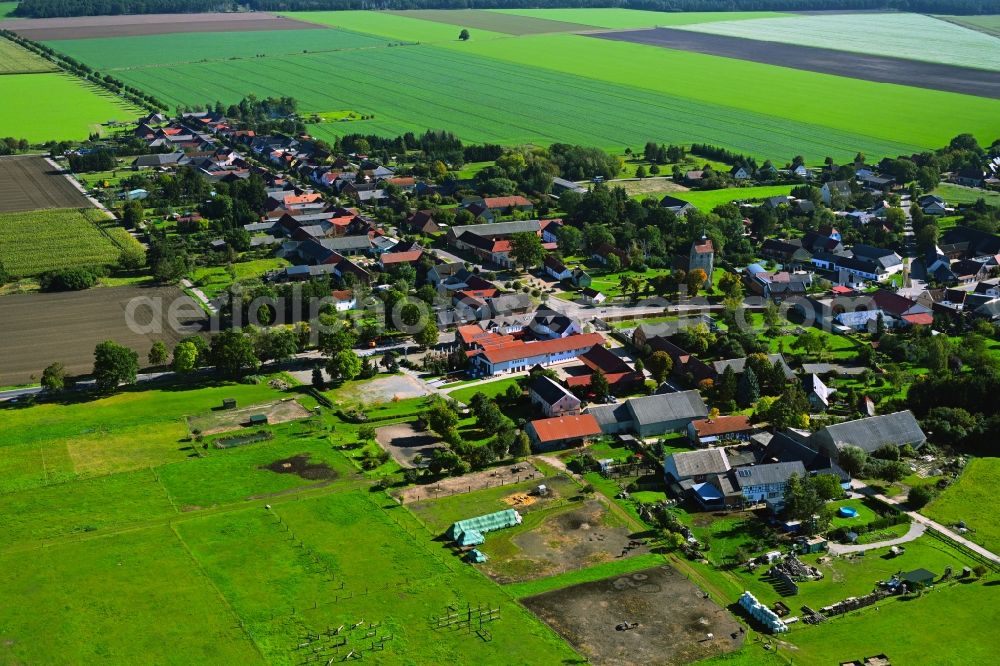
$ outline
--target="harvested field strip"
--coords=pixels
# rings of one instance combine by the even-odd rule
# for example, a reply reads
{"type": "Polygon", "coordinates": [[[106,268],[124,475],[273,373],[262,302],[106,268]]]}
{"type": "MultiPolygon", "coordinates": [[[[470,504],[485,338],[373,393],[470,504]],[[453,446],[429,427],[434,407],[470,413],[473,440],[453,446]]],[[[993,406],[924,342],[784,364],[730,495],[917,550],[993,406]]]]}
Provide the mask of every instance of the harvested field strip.
{"type": "Polygon", "coordinates": [[[61,173],[57,173],[50,163],[44,158],[39,156],[10,156],[0,158],[0,213],[32,211],[49,208],[83,208],[92,205],[61,173]]]}
{"type": "Polygon", "coordinates": [[[177,48],[177,37],[173,35],[162,35],[54,41],[48,42],[48,46],[102,71],[211,61],[299,54],[387,46],[385,39],[348,31],[332,29],[319,30],[210,33],[199,35],[199,47],[195,51],[177,48]]]}
{"type": "Polygon", "coordinates": [[[722,21],[777,17],[785,14],[773,12],[665,12],[610,8],[558,8],[556,9],[491,9],[486,11],[498,13],[581,24],[598,28],[610,28],[614,29],[665,26],[722,21]]]}
{"type": "MultiPolygon", "coordinates": [[[[458,42],[459,31],[453,25],[403,16],[396,13],[358,10],[354,11],[300,12],[289,13],[291,17],[318,24],[361,32],[394,40],[425,43],[448,42],[458,42]]],[[[475,41],[510,37],[504,33],[478,29],[473,37],[475,41]]]]}
{"type": "MultiPolygon", "coordinates": [[[[463,52],[653,91],[672,96],[781,117],[795,122],[810,118],[824,134],[829,128],[862,134],[873,139],[892,140],[933,148],[946,145],[957,132],[970,132],[988,145],[996,138],[1000,101],[911,87],[895,86],[715,56],[598,39],[585,35],[557,35],[520,37],[515,50],[498,41],[462,44],[463,52]],[[774,89],[781,89],[780,102],[775,104],[774,89]],[[828,104],[831,95],[837,99],[837,104],[828,104]],[[914,107],[921,109],[921,114],[913,114],[914,107]]],[[[616,117],[609,108],[594,117],[607,118],[616,117]]],[[[743,117],[735,114],[730,122],[739,125],[743,117]]]]}
{"type": "MultiPolygon", "coordinates": [[[[113,287],[72,292],[9,295],[3,297],[3,315],[0,319],[0,339],[4,343],[0,353],[0,385],[11,385],[36,379],[46,366],[56,360],[65,364],[68,374],[83,374],[92,371],[94,346],[104,340],[111,339],[137,350],[143,360],[154,340],[161,339],[170,350],[183,336],[198,331],[205,314],[176,288],[153,289],[149,288],[113,287]],[[129,330],[124,313],[128,302],[137,297],[162,298],[165,308],[180,298],[184,304],[180,319],[195,326],[189,333],[173,331],[170,326],[163,325],[163,331],[146,334],[129,330]]],[[[136,313],[137,324],[143,325],[151,323],[148,311],[136,313]]]]}
{"type": "Polygon", "coordinates": [[[659,29],[594,34],[595,37],[700,53],[781,66],[792,66],[796,69],[828,74],[840,75],[875,82],[896,84],[949,92],[1000,99],[1000,76],[988,70],[873,55],[791,44],[758,41],[742,38],[672,29],[659,29]]]}
{"type": "Polygon", "coordinates": [[[309,23],[286,18],[280,18],[270,13],[248,13],[147,14],[143,15],[87,16],[40,19],[17,19],[0,22],[0,29],[10,30],[35,41],[188,33],[315,29],[320,27],[309,23]]]}
{"type": "Polygon", "coordinates": [[[0,37],[0,75],[10,74],[48,72],[59,71],[54,64],[27,50],[10,40],[0,37]]]}
{"type": "Polygon", "coordinates": [[[590,25],[511,14],[504,14],[472,9],[432,10],[407,10],[390,12],[400,16],[454,25],[463,28],[489,30],[514,35],[541,34],[560,32],[573,32],[592,29],[590,25]]]}
{"type": "MultiPolygon", "coordinates": [[[[93,209],[60,209],[47,211],[0,214],[0,261],[11,274],[20,277],[30,277],[47,271],[78,266],[89,266],[115,263],[122,249],[123,239],[119,236],[112,236],[102,228],[102,224],[107,223],[102,214],[93,209]]],[[[134,239],[125,234],[134,243],[134,239]]]]}
{"type": "MultiPolygon", "coordinates": [[[[355,90],[364,90],[365,111],[375,113],[378,121],[412,129],[447,128],[468,141],[496,141],[512,143],[567,141],[611,147],[642,143],[650,135],[681,142],[704,141],[728,146],[760,156],[777,156],[802,153],[811,156],[854,156],[859,146],[874,154],[893,154],[913,151],[914,145],[874,139],[858,134],[751,113],[640,89],[424,46],[331,54],[312,54],[245,63],[211,63],[171,68],[152,68],[121,73],[121,77],[171,103],[190,104],[206,99],[220,99],[225,103],[235,102],[249,90],[261,95],[282,93],[279,82],[298,79],[297,96],[305,111],[358,107],[355,90]],[[594,117],[616,117],[622,122],[594,124],[594,117]],[[463,89],[466,94],[453,96],[439,94],[443,90],[463,89]],[[403,68],[415,74],[402,80],[394,74],[403,68]],[[509,113],[510,107],[520,109],[515,117],[509,113]],[[509,91],[502,96],[494,95],[497,89],[509,91]],[[487,80],[481,73],[487,69],[492,74],[487,80]],[[404,108],[398,104],[399,99],[408,100],[404,108]]],[[[322,125],[329,134],[359,131],[353,122],[322,125]]]]}
{"type": "Polygon", "coordinates": [[[839,15],[802,16],[746,21],[724,22],[683,26],[677,29],[724,36],[837,50],[1000,71],[1000,41],[988,35],[920,14],[881,14],[877,18],[864,14],[843,14],[839,15]]]}

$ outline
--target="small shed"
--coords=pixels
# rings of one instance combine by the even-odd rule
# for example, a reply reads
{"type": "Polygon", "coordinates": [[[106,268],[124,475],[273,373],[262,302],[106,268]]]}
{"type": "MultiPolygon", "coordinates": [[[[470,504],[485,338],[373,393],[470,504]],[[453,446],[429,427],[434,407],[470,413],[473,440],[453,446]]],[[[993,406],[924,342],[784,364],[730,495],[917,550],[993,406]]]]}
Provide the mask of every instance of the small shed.
{"type": "Polygon", "coordinates": [[[222,407],[227,410],[231,409],[235,409],[237,407],[237,403],[236,399],[232,398],[225,398],[222,403],[222,407]]]}
{"type": "Polygon", "coordinates": [[[828,540],[819,536],[815,536],[804,540],[801,544],[801,552],[804,554],[818,553],[827,550],[828,546],[828,540]]]}
{"type": "Polygon", "coordinates": [[[265,414],[254,414],[250,416],[250,424],[255,426],[258,425],[267,425],[269,421],[268,420],[268,416],[265,414]]]}
{"type": "Polygon", "coordinates": [[[467,561],[471,563],[483,563],[487,561],[487,556],[478,549],[471,549],[466,556],[467,561]]]}
{"type": "Polygon", "coordinates": [[[931,585],[936,577],[934,573],[922,568],[921,568],[902,574],[901,579],[908,584],[920,584],[924,586],[931,585]]]}

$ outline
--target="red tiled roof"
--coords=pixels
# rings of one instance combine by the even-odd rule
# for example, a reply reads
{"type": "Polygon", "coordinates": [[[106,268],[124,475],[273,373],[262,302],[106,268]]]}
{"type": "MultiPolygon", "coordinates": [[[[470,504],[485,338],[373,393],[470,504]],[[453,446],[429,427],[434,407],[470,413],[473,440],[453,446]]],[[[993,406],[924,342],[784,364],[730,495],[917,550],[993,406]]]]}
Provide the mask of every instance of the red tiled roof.
{"type": "Polygon", "coordinates": [[[350,301],[353,297],[353,292],[350,290],[333,290],[331,293],[332,298],[338,301],[350,301]]]}
{"type": "Polygon", "coordinates": [[[714,246],[711,239],[703,239],[703,241],[695,243],[695,248],[694,248],[697,253],[709,253],[714,252],[714,246]]]}
{"type": "Polygon", "coordinates": [[[550,442],[580,438],[599,435],[601,430],[594,416],[590,414],[574,415],[535,420],[531,424],[540,442],[550,442]]]}
{"type": "Polygon", "coordinates": [[[691,422],[696,432],[699,437],[712,436],[726,433],[746,431],[752,428],[748,417],[743,415],[733,415],[731,416],[720,416],[714,419],[700,419],[691,422]]]}
{"type": "Polygon", "coordinates": [[[903,315],[902,319],[913,325],[933,325],[933,315],[930,313],[917,313],[919,314],[903,315]]]}
{"type": "Polygon", "coordinates": [[[542,355],[567,352],[576,349],[588,349],[594,345],[604,344],[604,337],[598,333],[590,333],[529,343],[517,341],[499,348],[486,350],[485,354],[487,359],[492,363],[498,363],[518,359],[534,357],[542,355]]]}
{"type": "Polygon", "coordinates": [[[489,209],[500,208],[504,208],[518,206],[528,206],[532,205],[530,201],[523,196],[518,195],[514,196],[494,197],[484,198],[483,202],[489,209]]]}
{"type": "Polygon", "coordinates": [[[411,263],[420,259],[423,253],[423,250],[412,250],[404,252],[388,253],[381,255],[380,261],[383,265],[387,265],[403,263],[411,263]]]}

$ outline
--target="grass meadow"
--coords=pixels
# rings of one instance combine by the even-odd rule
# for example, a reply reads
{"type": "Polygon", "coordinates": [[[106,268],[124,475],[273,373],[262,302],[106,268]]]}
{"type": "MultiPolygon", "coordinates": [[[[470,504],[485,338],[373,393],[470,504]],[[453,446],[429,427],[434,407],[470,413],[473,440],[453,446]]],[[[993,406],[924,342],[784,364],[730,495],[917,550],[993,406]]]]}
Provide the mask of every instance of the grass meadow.
{"type": "Polygon", "coordinates": [[[1000,14],[993,14],[991,15],[955,16],[938,16],[938,18],[995,36],[1000,37],[1000,14]]]}
{"type": "Polygon", "coordinates": [[[992,490],[1000,485],[1000,458],[978,458],[970,461],[957,482],[945,490],[927,506],[921,510],[922,514],[947,526],[953,525],[964,520],[971,531],[965,537],[985,547],[995,553],[1000,551],[1000,523],[993,508],[992,490]]]}
{"type": "Polygon", "coordinates": [[[122,228],[104,218],[102,213],[94,209],[56,209],[30,212],[0,214],[0,261],[12,275],[28,277],[52,270],[71,267],[116,264],[123,246],[137,242],[122,228]]]}
{"type": "MultiPolygon", "coordinates": [[[[356,430],[329,416],[269,426],[273,439],[226,450],[187,440],[186,416],[203,414],[232,396],[242,407],[298,394],[294,387],[283,392],[266,384],[200,384],[194,381],[142,391],[129,391],[92,401],[4,406],[0,439],[0,533],[0,626],[4,626],[0,663],[98,662],[187,664],[205,662],[299,664],[303,655],[295,650],[305,636],[364,621],[359,630],[344,630],[352,648],[384,664],[449,663],[468,658],[487,664],[526,663],[536,658],[553,664],[576,657],[571,649],[498,587],[442,549],[410,513],[383,494],[376,493],[339,448],[356,430]],[[460,631],[434,631],[427,619],[468,602],[502,606],[502,620],[490,626],[491,642],[460,631]],[[296,455],[329,469],[324,479],[310,479],[266,468],[296,455]],[[392,638],[373,656],[369,631],[392,638]]],[[[329,660],[336,652],[327,639],[315,646],[329,660]]],[[[303,395],[307,408],[316,403],[303,395]]]]}
{"type": "Polygon", "coordinates": [[[16,9],[19,3],[15,1],[16,2],[0,2],[0,18],[5,18],[11,16],[12,12],[16,9]]]}
{"type": "Polygon", "coordinates": [[[884,14],[875,19],[869,14],[834,15],[785,17],[747,21],[718,22],[681,26],[690,31],[823,48],[1000,71],[1000,42],[989,35],[921,14],[884,14]]]}
{"type": "Polygon", "coordinates": [[[193,283],[203,291],[210,299],[216,297],[235,281],[262,276],[269,271],[278,269],[289,265],[289,261],[279,258],[267,258],[235,262],[232,265],[234,273],[231,277],[226,266],[196,267],[189,276],[193,283]]]}
{"type": "Polygon", "coordinates": [[[0,105],[0,135],[22,137],[32,142],[67,139],[85,140],[88,135],[101,129],[100,124],[110,120],[126,121],[136,119],[142,114],[141,110],[100,89],[70,75],[61,73],[37,73],[33,74],[11,74],[3,77],[4,103],[0,105]]]}

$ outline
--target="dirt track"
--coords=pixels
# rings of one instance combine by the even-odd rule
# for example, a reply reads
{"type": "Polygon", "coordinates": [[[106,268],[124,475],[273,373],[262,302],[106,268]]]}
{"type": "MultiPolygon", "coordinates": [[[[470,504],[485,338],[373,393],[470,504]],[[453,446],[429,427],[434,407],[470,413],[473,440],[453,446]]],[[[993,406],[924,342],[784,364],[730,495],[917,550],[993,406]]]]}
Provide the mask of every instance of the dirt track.
{"type": "Polygon", "coordinates": [[[50,164],[41,156],[14,156],[0,158],[0,213],[30,211],[42,209],[91,207],[91,203],[61,174],[54,171],[50,164]]]}
{"type": "Polygon", "coordinates": [[[245,13],[163,14],[73,17],[44,19],[18,19],[0,22],[0,29],[12,30],[22,36],[36,41],[153,35],[179,33],[257,31],[311,29],[324,29],[324,26],[276,16],[268,13],[253,12],[245,13]]]}
{"type": "Polygon", "coordinates": [[[691,32],[666,28],[590,33],[590,37],[644,44],[666,48],[696,52],[877,82],[897,84],[1000,99],[1000,77],[996,72],[918,61],[860,54],[834,50],[691,32]]]}
{"type": "MultiPolygon", "coordinates": [[[[92,369],[94,348],[100,342],[110,339],[134,349],[139,355],[140,366],[145,366],[148,352],[154,340],[163,340],[169,350],[186,334],[170,330],[164,313],[164,324],[162,333],[141,334],[131,331],[126,322],[126,306],[133,297],[161,298],[164,310],[177,298],[186,304],[178,317],[186,322],[202,323],[205,318],[203,311],[177,288],[148,288],[118,287],[113,288],[98,288],[77,292],[23,294],[4,296],[0,300],[0,386],[24,383],[41,375],[42,370],[52,362],[63,362],[69,374],[89,373],[92,369]]],[[[148,311],[137,310],[135,315],[138,323],[149,323],[148,311]]]]}

